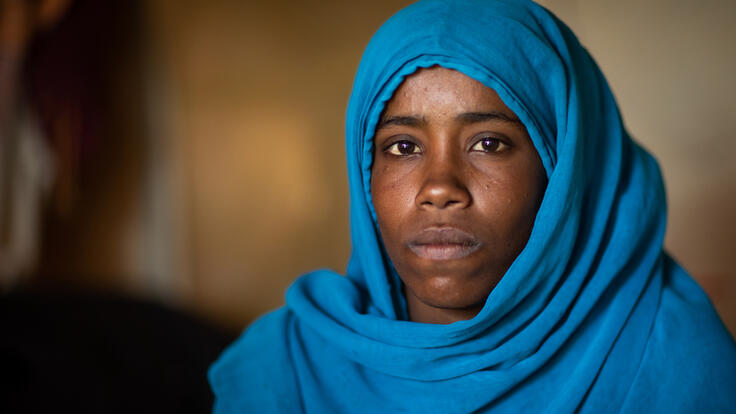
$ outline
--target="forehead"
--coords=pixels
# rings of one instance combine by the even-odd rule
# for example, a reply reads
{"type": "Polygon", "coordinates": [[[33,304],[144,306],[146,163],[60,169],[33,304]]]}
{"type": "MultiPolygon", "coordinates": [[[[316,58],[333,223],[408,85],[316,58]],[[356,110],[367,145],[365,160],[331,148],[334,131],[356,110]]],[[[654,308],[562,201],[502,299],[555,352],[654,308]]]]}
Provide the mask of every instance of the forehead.
{"type": "Polygon", "coordinates": [[[510,116],[514,116],[494,90],[460,72],[436,66],[429,68],[422,68],[405,79],[397,89],[387,104],[384,113],[388,115],[407,114],[419,114],[438,115],[463,112],[496,111],[506,112],[510,116]]]}

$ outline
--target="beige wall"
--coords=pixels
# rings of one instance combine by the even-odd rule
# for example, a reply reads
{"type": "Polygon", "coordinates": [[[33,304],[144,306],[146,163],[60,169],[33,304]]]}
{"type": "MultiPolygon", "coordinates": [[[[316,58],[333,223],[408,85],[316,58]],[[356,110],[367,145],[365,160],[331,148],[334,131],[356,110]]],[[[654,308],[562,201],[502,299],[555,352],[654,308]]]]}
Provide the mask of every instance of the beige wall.
{"type": "MultiPolygon", "coordinates": [[[[271,2],[154,0],[146,3],[147,30],[151,40],[152,94],[151,107],[162,176],[169,185],[161,187],[173,217],[167,216],[166,252],[159,252],[159,286],[173,285],[180,298],[223,322],[239,326],[254,316],[281,304],[285,287],[299,274],[319,266],[343,270],[349,254],[347,190],[344,165],[343,126],[345,106],[362,49],[379,24],[408,1],[277,1],[271,2]]],[[[598,61],[615,91],[631,134],[660,159],[668,189],[670,218],[666,244],[671,251],[708,289],[733,330],[736,326],[736,314],[727,297],[736,294],[736,275],[732,269],[736,230],[736,143],[733,132],[736,128],[736,54],[731,43],[735,37],[736,3],[721,1],[548,0],[544,3],[570,24],[598,61]]]]}
{"type": "Polygon", "coordinates": [[[171,2],[162,0],[149,2],[149,27],[156,43],[154,60],[159,72],[157,77],[167,82],[165,101],[169,106],[166,147],[177,153],[171,169],[180,190],[175,194],[186,229],[177,249],[186,259],[177,269],[190,279],[183,295],[208,314],[237,325],[282,303],[285,288],[299,274],[318,267],[329,267],[343,272],[349,253],[349,236],[343,134],[344,113],[354,73],[363,47],[377,26],[399,6],[401,2],[377,1],[350,2],[336,1],[305,2],[299,1],[253,2],[231,1],[205,2],[197,1],[171,2]]]}
{"type": "Polygon", "coordinates": [[[732,331],[736,334],[736,272],[734,268],[736,253],[736,114],[736,24],[736,2],[721,0],[686,1],[682,0],[613,1],[595,0],[550,0],[543,2],[570,25],[601,66],[615,94],[630,133],[659,160],[665,178],[669,212],[665,247],[704,286],[732,331]]]}

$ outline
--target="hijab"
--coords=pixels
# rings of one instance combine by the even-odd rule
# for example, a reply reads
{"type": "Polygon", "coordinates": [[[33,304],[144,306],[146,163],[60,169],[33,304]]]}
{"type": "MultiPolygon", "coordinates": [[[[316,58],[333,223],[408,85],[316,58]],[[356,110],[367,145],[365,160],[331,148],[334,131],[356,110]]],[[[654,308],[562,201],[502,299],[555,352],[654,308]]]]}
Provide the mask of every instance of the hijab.
{"type": "Polygon", "coordinates": [[[662,249],[666,218],[664,185],[656,161],[628,135],[607,82],[589,54],[564,24],[542,7],[527,0],[423,0],[400,11],[380,28],[367,46],[356,75],[346,117],[346,145],[350,199],[352,253],[345,276],[323,269],[299,277],[287,291],[286,306],[260,318],[222,355],[209,372],[216,397],[215,412],[418,412],[422,413],[513,412],[723,412],[736,405],[736,347],[701,289],[662,249]],[[371,199],[370,186],[374,131],[383,109],[403,80],[418,69],[437,65],[456,70],[496,91],[526,127],[545,168],[548,183],[527,244],[474,318],[445,325],[409,322],[401,282],[382,246],[371,199]]]}

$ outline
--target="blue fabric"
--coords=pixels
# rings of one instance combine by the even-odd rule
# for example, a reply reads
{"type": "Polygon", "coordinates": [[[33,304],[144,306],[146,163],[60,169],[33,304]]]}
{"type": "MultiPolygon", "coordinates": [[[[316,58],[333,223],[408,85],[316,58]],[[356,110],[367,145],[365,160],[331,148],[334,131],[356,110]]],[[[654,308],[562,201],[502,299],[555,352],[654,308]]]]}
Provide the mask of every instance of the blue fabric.
{"type": "Polygon", "coordinates": [[[427,0],[400,11],[380,28],[366,49],[357,74],[347,112],[346,137],[353,251],[346,277],[324,269],[301,276],[287,291],[286,306],[255,321],[212,367],[209,378],[216,394],[215,412],[414,412],[418,413],[623,412],[733,412],[736,408],[736,347],[701,289],[662,249],[666,218],[664,189],[657,162],[628,136],[604,76],[570,30],[545,9],[529,1],[495,0],[427,0]],[[407,75],[434,64],[459,71],[494,89],[527,128],[545,168],[549,181],[529,241],[475,318],[443,326],[406,321],[406,307],[399,280],[381,245],[369,191],[373,131],[386,102],[407,75]]]}

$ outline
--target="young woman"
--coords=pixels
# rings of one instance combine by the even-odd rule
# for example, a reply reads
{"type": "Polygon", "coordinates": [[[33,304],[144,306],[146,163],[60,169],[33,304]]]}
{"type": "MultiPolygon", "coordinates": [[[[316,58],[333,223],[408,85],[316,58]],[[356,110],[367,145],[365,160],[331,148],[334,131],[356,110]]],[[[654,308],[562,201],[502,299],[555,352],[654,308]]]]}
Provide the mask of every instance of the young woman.
{"type": "Polygon", "coordinates": [[[701,289],[662,249],[666,218],[664,190],[657,163],[628,136],[604,77],[568,28],[543,8],[527,0],[467,1],[427,0],[402,10],[381,27],[367,47],[357,74],[347,113],[347,138],[353,253],[345,276],[319,270],[299,278],[287,293],[287,306],[258,319],[212,368],[209,376],[216,395],[215,412],[397,412],[438,413],[496,412],[727,412],[736,406],[736,347],[701,289]]]}

